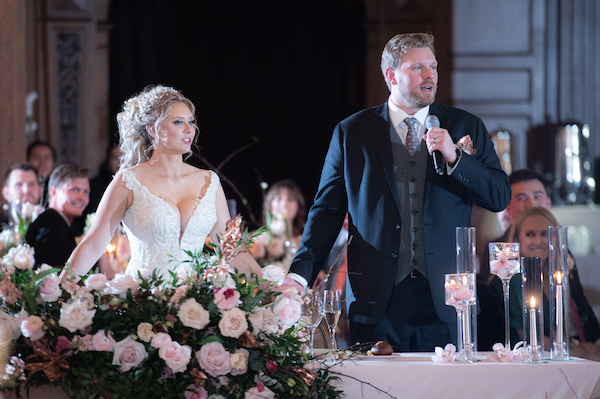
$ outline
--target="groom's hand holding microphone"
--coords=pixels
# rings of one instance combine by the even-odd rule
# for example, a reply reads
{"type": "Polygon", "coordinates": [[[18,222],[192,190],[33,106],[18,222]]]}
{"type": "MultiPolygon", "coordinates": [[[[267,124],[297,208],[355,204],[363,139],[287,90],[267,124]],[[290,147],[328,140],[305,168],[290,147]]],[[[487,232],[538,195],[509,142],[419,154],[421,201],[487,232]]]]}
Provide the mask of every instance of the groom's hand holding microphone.
{"type": "Polygon", "coordinates": [[[434,114],[427,117],[426,125],[428,130],[424,136],[428,151],[434,157],[434,165],[437,174],[445,174],[446,168],[445,162],[452,164],[456,162],[458,156],[456,150],[456,146],[453,141],[447,130],[439,127],[439,120],[434,114]]]}

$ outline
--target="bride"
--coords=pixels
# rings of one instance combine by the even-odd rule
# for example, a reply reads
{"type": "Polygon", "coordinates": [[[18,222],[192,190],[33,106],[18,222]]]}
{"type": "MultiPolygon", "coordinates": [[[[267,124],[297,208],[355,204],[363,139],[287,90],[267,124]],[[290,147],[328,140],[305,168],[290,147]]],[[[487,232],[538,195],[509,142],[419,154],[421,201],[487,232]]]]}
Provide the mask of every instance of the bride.
{"type": "MultiPolygon", "coordinates": [[[[172,87],[160,86],[150,87],[125,102],[122,110],[117,117],[122,153],[120,170],[106,190],[99,205],[92,228],[70,257],[71,269],[77,277],[87,273],[104,252],[116,229],[122,220],[131,245],[131,258],[125,273],[137,276],[138,271],[158,269],[159,274],[168,277],[168,271],[177,268],[178,262],[169,262],[171,256],[179,260],[186,259],[185,250],[202,250],[207,235],[215,243],[217,236],[225,231],[229,213],[225,196],[216,172],[196,168],[183,162],[183,155],[190,154],[197,137],[195,107],[190,100],[172,87]]],[[[262,275],[260,267],[248,253],[242,252],[230,263],[241,273],[262,275]]]]}

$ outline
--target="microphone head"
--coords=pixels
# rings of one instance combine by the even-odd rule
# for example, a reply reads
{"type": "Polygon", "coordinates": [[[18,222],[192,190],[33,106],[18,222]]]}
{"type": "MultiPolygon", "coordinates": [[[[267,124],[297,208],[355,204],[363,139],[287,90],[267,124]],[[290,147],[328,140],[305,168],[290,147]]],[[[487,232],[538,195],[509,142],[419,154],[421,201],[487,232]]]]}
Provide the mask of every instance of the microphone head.
{"type": "Polygon", "coordinates": [[[432,128],[433,127],[440,127],[440,122],[437,116],[435,115],[429,115],[426,119],[426,126],[428,130],[432,128]]]}

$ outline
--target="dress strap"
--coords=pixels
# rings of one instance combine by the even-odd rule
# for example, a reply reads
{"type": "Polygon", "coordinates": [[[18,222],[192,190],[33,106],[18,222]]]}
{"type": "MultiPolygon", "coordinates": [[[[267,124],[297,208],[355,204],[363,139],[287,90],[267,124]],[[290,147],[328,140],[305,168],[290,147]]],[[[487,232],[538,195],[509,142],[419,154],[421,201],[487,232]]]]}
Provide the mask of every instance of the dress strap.
{"type": "Polygon", "coordinates": [[[129,169],[125,169],[125,170],[121,172],[123,177],[123,181],[125,182],[127,188],[131,190],[132,191],[136,191],[137,188],[140,188],[141,184],[136,178],[134,172],[129,169]]]}

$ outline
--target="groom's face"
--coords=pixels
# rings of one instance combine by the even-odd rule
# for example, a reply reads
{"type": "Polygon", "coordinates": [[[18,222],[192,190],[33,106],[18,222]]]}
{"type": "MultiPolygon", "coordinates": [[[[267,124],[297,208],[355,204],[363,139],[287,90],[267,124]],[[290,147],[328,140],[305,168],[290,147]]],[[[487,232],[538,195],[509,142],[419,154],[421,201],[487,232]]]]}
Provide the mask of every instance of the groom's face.
{"type": "Polygon", "coordinates": [[[420,109],[433,103],[437,91],[438,77],[438,64],[434,54],[429,48],[413,48],[406,53],[402,59],[399,67],[394,71],[392,85],[392,101],[398,106],[410,114],[412,114],[420,109]]]}

